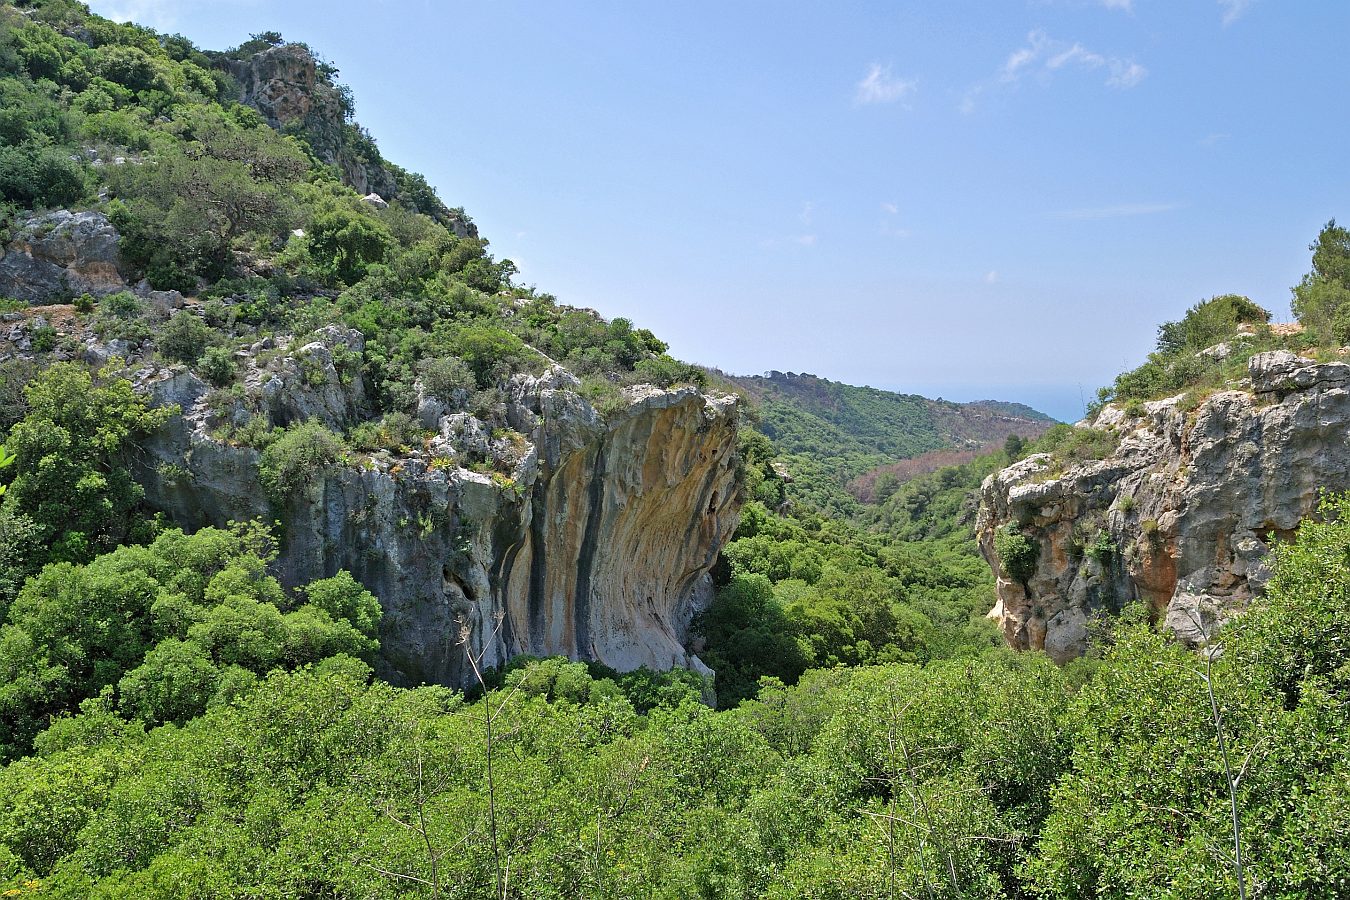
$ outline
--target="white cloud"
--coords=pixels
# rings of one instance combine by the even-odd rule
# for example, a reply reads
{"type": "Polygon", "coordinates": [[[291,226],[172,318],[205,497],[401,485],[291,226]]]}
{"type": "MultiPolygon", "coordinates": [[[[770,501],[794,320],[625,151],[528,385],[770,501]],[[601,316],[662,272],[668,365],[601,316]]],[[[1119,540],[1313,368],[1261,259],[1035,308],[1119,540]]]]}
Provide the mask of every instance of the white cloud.
{"type": "Polygon", "coordinates": [[[991,270],[986,273],[983,279],[986,284],[996,284],[999,280],[999,273],[995,270],[991,270]]]}
{"type": "Polygon", "coordinates": [[[978,98],[987,91],[999,85],[1016,86],[1028,76],[1034,76],[1046,82],[1056,73],[1067,70],[1102,71],[1106,72],[1105,85],[1112,88],[1127,89],[1138,85],[1148,74],[1147,68],[1130,58],[1107,56],[1092,50],[1077,42],[1065,42],[1050,37],[1044,30],[1036,29],[1028,34],[1026,44],[1013,50],[991,80],[971,86],[962,96],[959,106],[960,112],[968,114],[974,111],[978,98]]]}
{"type": "Polygon", "coordinates": [[[1175,202],[1165,203],[1132,203],[1103,207],[1062,210],[1050,213],[1051,218],[1073,220],[1090,220],[1127,217],[1162,213],[1180,208],[1182,204],[1175,202]]]}
{"type": "Polygon", "coordinates": [[[1141,65],[1130,60],[1111,60],[1109,65],[1111,74],[1106,83],[1108,86],[1126,89],[1133,87],[1142,81],[1148,74],[1147,69],[1141,65]]]}
{"type": "Polygon", "coordinates": [[[1218,0],[1219,5],[1223,8],[1222,22],[1225,27],[1231,24],[1243,15],[1255,4],[1256,0],[1218,0]]]}
{"type": "Polygon", "coordinates": [[[815,246],[814,245],[817,239],[815,234],[804,234],[791,238],[792,242],[805,247],[815,246]]]}
{"type": "Polygon", "coordinates": [[[870,67],[867,75],[855,86],[854,104],[861,105],[887,104],[901,100],[915,92],[918,84],[917,79],[903,79],[893,76],[891,67],[873,63],[870,67]]]}
{"type": "Polygon", "coordinates": [[[1133,13],[1132,0],[1101,0],[1101,5],[1108,9],[1115,9],[1133,13]]]}
{"type": "Polygon", "coordinates": [[[1046,61],[1045,68],[1054,71],[1072,63],[1088,68],[1099,68],[1107,63],[1106,59],[1101,55],[1088,50],[1077,42],[1068,48],[1057,53],[1046,61]]]}
{"type": "Polygon", "coordinates": [[[1211,147],[1216,145],[1231,138],[1231,134],[1227,133],[1221,133],[1217,132],[1206,135],[1198,142],[1204,146],[1211,147]]]}
{"type": "Polygon", "coordinates": [[[804,225],[809,226],[812,224],[815,206],[814,202],[807,201],[803,205],[802,209],[798,216],[799,221],[804,225]]]}
{"type": "Polygon", "coordinates": [[[897,215],[899,211],[898,204],[891,202],[882,202],[880,206],[882,210],[890,215],[897,215]]]}

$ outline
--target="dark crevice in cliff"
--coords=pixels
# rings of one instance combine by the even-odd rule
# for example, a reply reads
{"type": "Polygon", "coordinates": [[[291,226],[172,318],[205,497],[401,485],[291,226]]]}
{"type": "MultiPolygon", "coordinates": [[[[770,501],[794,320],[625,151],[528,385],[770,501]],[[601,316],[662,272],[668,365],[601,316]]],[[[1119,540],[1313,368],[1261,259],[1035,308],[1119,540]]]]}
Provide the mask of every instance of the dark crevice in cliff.
{"type": "Polygon", "coordinates": [[[596,654],[591,644],[589,615],[592,569],[599,536],[604,492],[604,480],[607,456],[603,443],[597,450],[593,472],[587,490],[588,506],[586,524],[579,553],[576,589],[574,600],[574,644],[578,655],[593,659],[596,654]]]}
{"type": "Polygon", "coordinates": [[[531,495],[532,513],[530,526],[531,538],[531,554],[527,600],[529,637],[531,649],[545,645],[546,610],[545,598],[546,582],[546,516],[547,512],[546,487],[541,483],[535,485],[531,495]]]}

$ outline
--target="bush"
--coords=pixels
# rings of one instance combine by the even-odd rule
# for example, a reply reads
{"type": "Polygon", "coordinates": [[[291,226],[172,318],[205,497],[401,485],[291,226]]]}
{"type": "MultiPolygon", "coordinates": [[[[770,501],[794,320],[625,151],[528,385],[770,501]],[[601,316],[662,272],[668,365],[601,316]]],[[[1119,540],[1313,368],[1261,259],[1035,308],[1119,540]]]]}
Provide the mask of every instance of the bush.
{"type": "Polygon", "coordinates": [[[406,413],[397,411],[385,415],[381,420],[363,422],[351,430],[350,443],[355,449],[368,451],[384,449],[394,452],[399,452],[409,447],[419,446],[422,441],[423,432],[419,423],[406,413]]]}
{"type": "Polygon", "coordinates": [[[266,491],[277,501],[286,500],[311,480],[318,477],[337,464],[344,448],[341,439],[318,421],[312,419],[288,429],[263,451],[260,463],[260,479],[266,491]]]}
{"type": "Polygon", "coordinates": [[[1015,524],[1010,523],[995,531],[994,546],[1001,566],[1014,580],[1024,583],[1034,575],[1039,555],[1039,545],[1027,538],[1015,524]]]}
{"type": "Polygon", "coordinates": [[[68,155],[55,148],[40,148],[33,145],[24,145],[17,147],[0,147],[0,197],[27,207],[55,207],[69,205],[79,200],[86,192],[83,170],[68,155]]]}
{"type": "Polygon", "coordinates": [[[208,382],[217,387],[222,387],[233,381],[236,373],[236,364],[231,351],[224,347],[208,347],[201,357],[197,365],[197,370],[208,382]]]}
{"type": "Polygon", "coordinates": [[[459,404],[476,386],[476,377],[462,359],[451,356],[424,359],[419,363],[418,370],[426,393],[447,404],[459,404]]]}
{"type": "Polygon", "coordinates": [[[158,350],[168,359],[190,364],[196,363],[203,353],[212,335],[210,328],[196,314],[183,310],[173,315],[163,329],[158,340],[158,350]]]}

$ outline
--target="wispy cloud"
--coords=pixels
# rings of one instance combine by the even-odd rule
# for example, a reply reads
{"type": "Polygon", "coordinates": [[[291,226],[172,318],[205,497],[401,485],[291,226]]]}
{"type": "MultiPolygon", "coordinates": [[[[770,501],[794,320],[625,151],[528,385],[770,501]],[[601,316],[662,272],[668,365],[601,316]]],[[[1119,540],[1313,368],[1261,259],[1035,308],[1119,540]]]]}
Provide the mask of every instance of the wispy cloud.
{"type": "Polygon", "coordinates": [[[983,279],[985,283],[991,285],[997,283],[999,280],[999,273],[995,270],[991,270],[986,273],[983,279]]]}
{"type": "Polygon", "coordinates": [[[803,204],[802,209],[798,216],[799,221],[804,225],[809,227],[813,221],[815,206],[814,202],[808,201],[803,204]]]}
{"type": "Polygon", "coordinates": [[[1227,140],[1232,136],[1228,133],[1211,133],[1200,139],[1199,143],[1204,146],[1211,147],[1227,140]]]}
{"type": "Polygon", "coordinates": [[[1241,17],[1255,4],[1256,0],[1218,0],[1218,4],[1223,8],[1222,23],[1226,27],[1241,17]]]}
{"type": "Polygon", "coordinates": [[[1051,218],[1071,220],[1091,220],[1128,217],[1163,213],[1181,208],[1182,204],[1177,202],[1168,202],[1164,203],[1129,203],[1103,207],[1071,209],[1056,211],[1049,214],[1051,218]]]}
{"type": "Polygon", "coordinates": [[[881,202],[880,207],[885,215],[879,224],[878,231],[883,236],[896,239],[905,239],[911,236],[912,232],[909,228],[901,227],[896,224],[896,218],[899,213],[899,205],[893,202],[881,202]]]}
{"type": "Polygon", "coordinates": [[[874,63],[870,66],[867,74],[855,87],[854,102],[858,105],[890,104],[899,101],[913,94],[917,89],[917,79],[903,79],[893,75],[891,66],[874,63]]]}
{"type": "Polygon", "coordinates": [[[973,112],[978,98],[993,87],[1014,87],[1030,76],[1045,82],[1061,71],[1070,70],[1105,72],[1105,86],[1120,89],[1136,87],[1147,75],[1149,70],[1131,58],[1110,56],[1096,52],[1077,42],[1067,42],[1052,38],[1044,30],[1038,29],[1029,33],[1025,44],[1013,50],[991,80],[977,84],[966,90],[959,107],[963,113],[973,112]]]}
{"type": "Polygon", "coordinates": [[[1127,12],[1133,12],[1132,0],[1100,0],[1102,6],[1108,9],[1121,10],[1127,12]]]}

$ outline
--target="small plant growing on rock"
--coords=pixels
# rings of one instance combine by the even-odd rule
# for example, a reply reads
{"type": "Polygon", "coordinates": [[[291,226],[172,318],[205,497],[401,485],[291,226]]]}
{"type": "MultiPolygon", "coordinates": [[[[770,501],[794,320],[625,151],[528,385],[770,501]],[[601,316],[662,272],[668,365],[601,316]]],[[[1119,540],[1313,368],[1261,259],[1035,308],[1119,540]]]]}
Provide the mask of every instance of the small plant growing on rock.
{"type": "Polygon", "coordinates": [[[1087,556],[1104,565],[1108,564],[1118,549],[1107,531],[1100,530],[1091,544],[1086,547],[1084,552],[1087,556]]]}
{"type": "Polygon", "coordinates": [[[50,352],[55,349],[57,334],[56,329],[48,324],[31,330],[31,345],[33,350],[37,352],[50,352]]]}
{"type": "Polygon", "coordinates": [[[1034,574],[1039,554],[1039,547],[1014,524],[1010,523],[995,531],[994,546],[1002,567],[1014,580],[1025,583],[1034,574]]]}
{"type": "Polygon", "coordinates": [[[75,298],[73,302],[74,309],[81,314],[88,314],[94,311],[96,304],[95,298],[90,294],[86,292],[75,298]]]}

